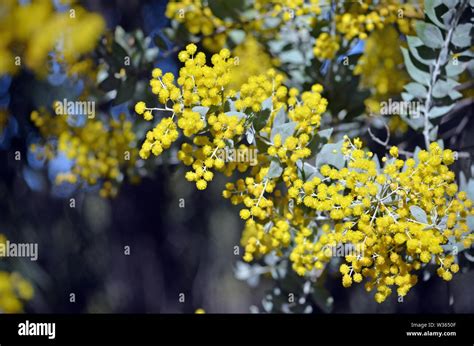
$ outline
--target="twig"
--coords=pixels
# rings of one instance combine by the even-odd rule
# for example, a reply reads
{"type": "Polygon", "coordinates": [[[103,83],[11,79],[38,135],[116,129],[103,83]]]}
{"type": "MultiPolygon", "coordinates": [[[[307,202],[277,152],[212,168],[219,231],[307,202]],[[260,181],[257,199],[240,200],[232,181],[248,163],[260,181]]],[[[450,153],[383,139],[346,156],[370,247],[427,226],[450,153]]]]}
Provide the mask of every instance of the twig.
{"type": "Polygon", "coordinates": [[[384,124],[387,134],[387,136],[385,140],[386,141],[383,141],[374,135],[372,131],[371,132],[370,124],[368,127],[368,132],[372,139],[379,144],[385,147],[387,147],[390,139],[390,131],[388,126],[385,122],[384,124]]]}
{"type": "MultiPolygon", "coordinates": [[[[368,131],[368,132],[370,136],[374,141],[387,149],[388,149],[388,145],[390,138],[390,131],[388,125],[384,123],[385,128],[387,132],[387,136],[385,140],[386,141],[383,141],[374,135],[370,128],[369,124],[368,131]]],[[[400,149],[398,150],[399,154],[403,155],[407,157],[412,157],[415,155],[411,152],[407,151],[400,149]]]]}

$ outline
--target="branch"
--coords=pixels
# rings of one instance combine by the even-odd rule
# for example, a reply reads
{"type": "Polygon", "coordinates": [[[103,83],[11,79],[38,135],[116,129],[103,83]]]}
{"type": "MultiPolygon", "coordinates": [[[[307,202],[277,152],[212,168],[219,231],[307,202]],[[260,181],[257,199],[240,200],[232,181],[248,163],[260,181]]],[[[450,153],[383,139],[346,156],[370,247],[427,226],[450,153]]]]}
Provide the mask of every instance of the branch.
{"type": "Polygon", "coordinates": [[[453,18],[450,24],[450,27],[447,34],[442,47],[439,53],[432,71],[430,84],[428,87],[428,94],[425,102],[424,109],[424,127],[423,134],[424,136],[426,149],[429,149],[430,139],[429,134],[430,130],[429,111],[431,109],[433,98],[432,94],[434,86],[438,79],[440,72],[441,66],[448,55],[449,51],[449,45],[451,41],[454,30],[460,18],[461,17],[468,2],[468,0],[464,0],[458,8],[456,15],[453,18]]]}
{"type": "MultiPolygon", "coordinates": [[[[387,134],[385,141],[383,141],[379,138],[375,136],[371,130],[369,124],[368,131],[368,132],[372,140],[379,144],[387,149],[388,149],[388,145],[390,138],[390,131],[388,126],[385,122],[384,124],[387,134]]],[[[412,157],[415,155],[411,152],[407,151],[400,149],[398,150],[399,154],[403,155],[407,157],[412,157]]]]}

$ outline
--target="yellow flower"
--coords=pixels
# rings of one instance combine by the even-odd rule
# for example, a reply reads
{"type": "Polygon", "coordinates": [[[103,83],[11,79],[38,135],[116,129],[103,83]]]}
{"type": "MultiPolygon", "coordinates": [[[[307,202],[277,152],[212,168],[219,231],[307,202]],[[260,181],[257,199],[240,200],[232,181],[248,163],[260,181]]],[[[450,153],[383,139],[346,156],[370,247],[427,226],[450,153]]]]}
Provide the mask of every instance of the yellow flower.
{"type": "Polygon", "coordinates": [[[398,151],[398,147],[394,146],[393,145],[390,149],[390,155],[392,155],[394,157],[398,157],[399,153],[398,151]]]}
{"type": "Polygon", "coordinates": [[[137,103],[136,103],[135,107],[135,111],[136,113],[141,115],[142,114],[143,114],[146,108],[146,106],[145,102],[141,101],[137,103]]]}
{"type": "Polygon", "coordinates": [[[206,189],[207,185],[207,182],[203,179],[201,179],[196,182],[196,186],[199,190],[203,190],[206,189]]]}
{"type": "Polygon", "coordinates": [[[23,4],[16,1],[4,1],[0,6],[0,31],[2,35],[2,43],[0,47],[0,75],[8,73],[17,73],[19,65],[15,63],[15,57],[19,57],[23,63],[40,77],[44,77],[48,69],[43,68],[48,62],[51,52],[57,52],[62,56],[63,62],[72,67],[87,53],[91,52],[94,48],[105,28],[105,21],[100,15],[86,11],[82,6],[74,4],[75,17],[72,21],[69,11],[56,12],[51,1],[34,0],[23,4]]]}
{"type": "Polygon", "coordinates": [[[35,150],[38,157],[45,156],[46,159],[52,159],[61,153],[65,154],[69,159],[73,160],[73,165],[70,171],[61,172],[56,178],[56,183],[60,184],[65,182],[72,183],[84,182],[91,185],[102,183],[101,195],[105,197],[113,197],[117,192],[117,185],[122,179],[121,173],[128,171],[130,179],[136,177],[134,169],[138,154],[138,150],[134,148],[136,139],[131,123],[122,114],[117,120],[111,119],[107,121],[96,119],[88,119],[83,126],[73,126],[69,124],[66,117],[52,115],[43,110],[39,112],[34,110],[31,114],[31,120],[38,128],[43,138],[52,138],[56,140],[53,144],[46,142],[35,150]]]}
{"type": "Polygon", "coordinates": [[[9,273],[4,271],[0,271],[0,311],[7,313],[23,313],[24,303],[32,299],[34,294],[34,290],[30,282],[26,281],[19,273],[9,273]]]}

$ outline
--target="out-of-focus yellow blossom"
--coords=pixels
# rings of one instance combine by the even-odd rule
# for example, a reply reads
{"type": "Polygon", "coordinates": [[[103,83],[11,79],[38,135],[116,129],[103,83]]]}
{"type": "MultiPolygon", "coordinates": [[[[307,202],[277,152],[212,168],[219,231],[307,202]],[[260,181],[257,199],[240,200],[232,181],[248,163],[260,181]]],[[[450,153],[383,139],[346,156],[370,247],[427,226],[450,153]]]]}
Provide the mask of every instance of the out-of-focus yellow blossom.
{"type": "Polygon", "coordinates": [[[33,288],[30,283],[17,273],[11,273],[3,271],[0,271],[0,313],[18,313],[23,312],[25,302],[32,299],[34,292],[33,288]]]}
{"type": "Polygon", "coordinates": [[[225,22],[221,19],[215,16],[205,2],[201,0],[173,0],[168,2],[166,10],[166,16],[179,22],[184,24],[189,32],[195,35],[202,35],[205,37],[203,43],[207,49],[213,52],[217,52],[225,45],[226,35],[223,31],[230,26],[230,22],[225,22]]]}
{"type": "MultiPolygon", "coordinates": [[[[15,272],[11,273],[0,270],[0,313],[22,313],[24,308],[24,303],[32,299],[34,294],[34,290],[30,282],[24,279],[20,274],[15,272]]],[[[0,243],[6,243],[6,237],[2,234],[0,234],[0,243]]],[[[0,256],[0,262],[2,259],[0,256]]]]}
{"type": "Polygon", "coordinates": [[[100,36],[105,28],[105,22],[101,16],[87,11],[79,5],[71,3],[71,11],[56,12],[52,0],[33,0],[22,5],[17,0],[4,0],[0,5],[0,75],[15,73],[21,66],[25,65],[39,75],[44,76],[48,70],[48,57],[51,52],[56,52],[67,64],[73,64],[84,54],[93,50],[100,36]]]}
{"type": "Polygon", "coordinates": [[[287,21],[291,20],[295,16],[300,16],[309,14],[312,15],[317,15],[321,13],[320,5],[320,1],[316,0],[304,1],[306,0],[257,0],[254,4],[255,9],[262,13],[268,13],[273,16],[282,16],[283,20],[287,21]]]}
{"type": "Polygon", "coordinates": [[[247,81],[250,76],[263,74],[271,68],[278,65],[276,59],[271,58],[258,41],[254,37],[249,37],[239,45],[235,47],[232,53],[236,60],[235,61],[237,66],[231,71],[231,82],[230,86],[234,89],[239,89],[243,83],[247,81]]]}
{"type": "MultiPolygon", "coordinates": [[[[335,29],[331,33],[323,32],[316,38],[313,52],[316,57],[320,59],[333,59],[337,54],[341,45],[343,40],[348,41],[358,38],[364,40],[372,36],[374,32],[383,32],[384,28],[396,26],[402,33],[407,34],[412,32],[412,28],[415,18],[423,18],[422,10],[417,5],[408,3],[401,4],[393,0],[389,0],[375,4],[371,1],[339,3],[336,8],[335,23],[335,29]]],[[[394,48],[398,47],[398,43],[388,43],[378,40],[376,44],[379,50],[394,48]]],[[[366,45],[364,57],[371,58],[374,54],[366,45]]]]}
{"type": "MultiPolygon", "coordinates": [[[[390,133],[394,133],[403,134],[407,132],[409,127],[407,123],[398,115],[392,115],[388,120],[388,125],[390,133]]],[[[369,103],[367,103],[367,108],[371,111],[379,110],[379,103],[371,107],[369,103]]]]}
{"type": "Polygon", "coordinates": [[[173,0],[168,2],[166,13],[167,17],[185,25],[187,29],[191,34],[203,36],[202,42],[205,48],[212,52],[217,52],[224,47],[228,33],[231,29],[242,29],[246,31],[258,32],[263,37],[271,38],[280,27],[292,21],[295,16],[306,16],[309,25],[315,22],[314,20],[321,12],[318,0],[312,0],[308,1],[300,0],[279,0],[275,1],[261,0],[252,1],[248,3],[247,10],[251,10],[259,14],[251,20],[244,20],[240,22],[230,19],[223,20],[214,15],[206,1],[200,0],[173,0]],[[275,18],[276,16],[280,19],[279,25],[275,28],[265,28],[264,22],[266,18],[275,18]]]}
{"type": "Polygon", "coordinates": [[[412,28],[414,18],[422,18],[423,15],[421,10],[417,5],[408,3],[402,4],[394,0],[382,1],[376,5],[372,5],[370,1],[358,3],[356,2],[341,5],[339,13],[335,16],[336,24],[336,29],[347,41],[357,37],[361,39],[365,39],[375,30],[380,30],[389,25],[396,24],[402,33],[408,34],[412,28]]]}
{"type": "Polygon", "coordinates": [[[68,115],[51,115],[44,110],[31,112],[31,119],[45,140],[57,139],[57,146],[53,146],[48,142],[42,151],[35,147],[33,149],[40,155],[46,155],[46,159],[51,159],[61,152],[74,161],[71,171],[62,173],[57,176],[56,183],[68,182],[73,184],[83,182],[91,185],[102,183],[100,194],[104,197],[114,196],[117,192],[117,188],[113,184],[122,180],[124,173],[133,179],[135,164],[139,152],[135,146],[135,135],[132,129],[132,123],[121,116],[118,120],[110,119],[103,120],[97,119],[88,119],[83,126],[71,126],[67,120],[68,115]]]}
{"type": "Polygon", "coordinates": [[[69,65],[66,71],[67,75],[71,77],[79,76],[83,77],[83,80],[87,83],[95,83],[98,71],[98,69],[93,60],[88,58],[78,61],[74,62],[69,65]]]}
{"type": "Polygon", "coordinates": [[[324,32],[319,35],[316,39],[314,49],[313,47],[313,52],[316,57],[320,59],[333,59],[338,51],[340,47],[339,41],[336,37],[324,32]]]}
{"type": "Polygon", "coordinates": [[[365,100],[365,104],[369,112],[378,113],[381,107],[380,103],[386,100],[391,96],[399,94],[403,90],[403,86],[408,82],[409,78],[403,66],[403,58],[400,48],[401,41],[399,35],[393,26],[386,26],[381,30],[374,31],[366,41],[365,50],[367,53],[360,58],[357,65],[354,70],[354,75],[361,75],[360,86],[371,91],[371,96],[365,100]]]}

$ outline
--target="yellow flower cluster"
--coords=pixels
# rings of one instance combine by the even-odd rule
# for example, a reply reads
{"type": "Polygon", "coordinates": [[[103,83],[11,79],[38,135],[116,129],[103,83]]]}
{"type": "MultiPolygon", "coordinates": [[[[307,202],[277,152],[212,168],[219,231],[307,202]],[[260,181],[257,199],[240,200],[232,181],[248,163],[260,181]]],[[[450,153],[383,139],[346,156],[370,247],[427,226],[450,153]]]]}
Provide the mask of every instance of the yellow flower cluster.
{"type": "Polygon", "coordinates": [[[246,222],[241,241],[241,245],[245,247],[245,254],[242,258],[246,261],[249,262],[255,259],[255,258],[266,254],[273,250],[289,246],[291,239],[290,226],[285,219],[280,219],[268,231],[265,231],[264,226],[255,222],[252,218],[246,222]]]}
{"type": "Polygon", "coordinates": [[[411,4],[401,4],[396,1],[388,0],[374,7],[366,3],[360,3],[350,4],[350,9],[345,9],[335,16],[336,24],[336,30],[343,35],[346,40],[351,40],[356,37],[361,39],[365,39],[375,30],[382,30],[386,25],[396,24],[402,33],[407,34],[411,31],[412,18],[421,15],[418,8],[411,4]]]}
{"type": "MultiPolygon", "coordinates": [[[[313,24],[317,16],[321,13],[320,2],[317,0],[279,0],[275,1],[261,0],[256,0],[248,3],[245,9],[248,13],[252,13],[257,14],[251,18],[247,20],[243,18],[239,21],[235,20],[229,18],[225,20],[219,18],[214,14],[206,1],[200,0],[173,0],[168,3],[166,11],[166,16],[184,25],[191,34],[202,36],[202,42],[204,47],[212,52],[217,52],[224,47],[229,31],[233,29],[240,29],[246,32],[252,31],[263,37],[272,38],[282,25],[292,21],[296,16],[300,17],[304,17],[309,25],[313,24]],[[274,28],[265,27],[266,18],[280,18],[280,23],[274,28]]],[[[247,35],[248,40],[254,39],[251,35],[247,35]]]]}
{"type": "MultiPolygon", "coordinates": [[[[269,146],[267,153],[271,156],[275,156],[279,158],[279,162],[289,164],[284,173],[284,179],[292,173],[294,172],[295,165],[293,166],[297,161],[308,157],[312,154],[310,149],[306,147],[310,139],[310,137],[306,133],[302,133],[297,136],[290,136],[286,138],[284,142],[282,142],[280,134],[276,134],[273,140],[273,145],[269,146]],[[289,175],[288,172],[292,172],[289,175]]],[[[288,179],[292,179],[289,176],[288,179]]]]}
{"type": "MultiPolygon", "coordinates": [[[[276,138],[279,156],[281,161],[294,160],[285,174],[289,177],[296,172],[295,161],[308,156],[312,153],[306,146],[310,140],[314,129],[318,127],[321,115],[326,109],[327,101],[321,97],[322,87],[316,84],[310,92],[304,92],[299,101],[297,89],[288,90],[282,83],[285,78],[272,69],[263,74],[249,77],[246,83],[242,84],[238,94],[228,86],[235,66],[228,50],[222,50],[211,58],[212,66],[206,65],[206,56],[202,53],[197,53],[195,44],[190,44],[178,56],[184,65],[179,72],[179,77],[175,84],[173,75],[167,73],[162,77],[162,71],[155,68],[150,85],[163,107],[149,107],[142,101],[136,104],[135,111],[147,120],[154,120],[153,112],[172,113],[171,117],[163,118],[153,130],[149,131],[140,151],[141,158],[147,159],[151,153],[158,155],[178,139],[178,127],[186,137],[192,137],[192,143],[183,143],[177,157],[187,166],[192,166],[193,170],[186,173],[186,179],[195,182],[199,189],[205,189],[213,177],[211,168],[229,175],[236,169],[242,172],[248,168],[249,162],[225,162],[219,155],[222,150],[229,149],[228,142],[238,143],[246,130],[247,118],[235,113],[223,111],[228,101],[234,102],[235,109],[245,115],[261,111],[263,102],[271,99],[272,105],[270,117],[261,132],[269,135],[275,115],[280,108],[290,109],[289,116],[296,124],[297,136],[287,138],[284,143],[278,143],[279,137],[276,138]],[[288,103],[283,102],[288,98],[288,103]]],[[[240,143],[239,150],[255,150],[240,143]]]]}
{"type": "Polygon", "coordinates": [[[274,91],[276,97],[279,98],[283,97],[286,93],[286,87],[280,85],[284,78],[282,74],[276,74],[274,70],[270,70],[265,74],[249,77],[248,81],[241,86],[240,93],[240,99],[235,102],[236,110],[243,111],[248,108],[255,112],[262,110],[262,102],[272,95],[274,91]],[[281,91],[275,91],[279,89],[281,91]]]}
{"type": "Polygon", "coordinates": [[[23,312],[23,306],[24,302],[32,299],[34,291],[30,283],[19,274],[14,272],[12,273],[0,271],[0,313],[18,313],[23,312]]]}
{"type": "Polygon", "coordinates": [[[283,21],[287,22],[291,20],[296,16],[301,16],[308,15],[313,18],[321,13],[320,1],[316,0],[311,0],[307,1],[303,0],[278,0],[274,1],[264,0],[256,0],[253,5],[255,10],[262,14],[267,14],[273,17],[281,17],[283,21]]]}
{"type": "Polygon", "coordinates": [[[340,47],[339,40],[338,38],[327,33],[323,32],[316,38],[315,45],[313,49],[313,54],[319,59],[333,59],[338,51],[340,47]]]}
{"type": "Polygon", "coordinates": [[[184,136],[193,138],[192,144],[184,143],[178,154],[178,158],[193,169],[186,174],[186,179],[195,182],[198,189],[202,190],[207,187],[207,183],[213,179],[213,173],[210,169],[224,170],[224,161],[217,157],[217,151],[226,147],[226,141],[242,135],[244,131],[243,120],[236,115],[225,114],[222,110],[226,99],[234,96],[236,92],[228,87],[230,80],[230,71],[234,66],[230,53],[226,48],[211,57],[212,66],[206,64],[206,55],[201,52],[197,53],[197,48],[194,44],[190,44],[177,56],[184,65],[180,70],[179,77],[176,81],[173,75],[168,73],[163,76],[161,69],[155,69],[152,73],[153,78],[150,82],[152,92],[158,96],[158,101],[164,106],[151,108],[143,102],[138,102],[135,107],[136,113],[143,115],[146,120],[150,121],[154,119],[152,112],[172,112],[171,117],[164,118],[148,133],[140,151],[140,155],[143,159],[147,159],[151,153],[158,156],[174,142],[179,138],[178,128],[182,130],[184,136]],[[209,107],[215,107],[212,112],[209,107]]]}
{"type": "Polygon", "coordinates": [[[271,127],[275,116],[280,107],[289,108],[284,102],[288,95],[288,88],[282,84],[284,80],[284,76],[273,69],[269,69],[263,74],[252,76],[242,85],[239,91],[240,95],[239,99],[235,102],[236,109],[243,112],[257,112],[262,110],[262,103],[271,97],[272,107],[269,119],[262,130],[263,133],[270,133],[271,127]]]}
{"type": "Polygon", "coordinates": [[[202,35],[205,37],[203,43],[205,47],[214,52],[218,51],[225,45],[226,35],[222,33],[230,24],[215,16],[207,5],[207,2],[200,0],[173,0],[168,2],[165,14],[168,18],[173,19],[180,23],[184,24],[189,32],[195,35],[202,35]]]}
{"type": "MultiPolygon", "coordinates": [[[[375,6],[368,2],[358,2],[338,5],[335,17],[335,31],[331,35],[327,32],[323,32],[316,38],[313,50],[314,55],[319,59],[332,59],[337,55],[343,39],[350,41],[356,38],[364,40],[368,38],[375,32],[379,32],[385,28],[396,26],[402,33],[407,34],[412,31],[413,18],[422,17],[422,12],[414,5],[409,3],[405,4],[400,4],[395,1],[388,0],[375,6]]],[[[393,46],[384,42],[384,44],[376,47],[382,50],[388,47],[394,49],[399,45],[393,46]]],[[[366,46],[365,51],[370,53],[370,59],[372,56],[372,51],[366,46]]],[[[380,44],[379,40],[376,45],[380,44]]],[[[364,53],[364,57],[368,55],[364,53]]]]}
{"type": "Polygon", "coordinates": [[[371,96],[364,101],[368,110],[374,113],[380,112],[380,103],[393,95],[399,94],[403,90],[403,86],[408,82],[408,76],[405,70],[400,67],[403,66],[403,59],[400,48],[401,41],[398,33],[393,26],[387,26],[380,30],[374,31],[366,41],[365,50],[371,54],[364,54],[359,60],[353,74],[361,76],[360,83],[361,87],[371,90],[371,96]]]}
{"type": "MultiPolygon", "coordinates": [[[[20,274],[15,272],[11,273],[0,270],[0,313],[19,313],[23,312],[23,308],[24,302],[31,300],[34,294],[34,290],[30,282],[23,278],[20,274]]],[[[6,239],[1,233],[0,236],[0,243],[5,243],[6,239]]]]}
{"type": "Polygon", "coordinates": [[[147,159],[150,155],[151,152],[156,156],[160,155],[164,150],[169,148],[173,142],[177,140],[178,136],[178,132],[175,123],[172,118],[163,118],[153,130],[147,132],[146,139],[142,146],[139,152],[140,158],[147,159]]]}
{"type": "Polygon", "coordinates": [[[232,54],[235,58],[235,63],[236,67],[231,71],[231,82],[230,87],[234,89],[238,89],[247,81],[250,76],[254,76],[262,74],[273,67],[278,65],[277,59],[273,58],[268,54],[260,43],[253,37],[248,37],[239,45],[233,49],[232,54]]]}
{"type": "MultiPolygon", "coordinates": [[[[414,18],[422,16],[418,9],[412,4],[399,4],[395,1],[386,1],[376,6],[363,2],[338,5],[337,13],[334,19],[336,24],[335,30],[331,35],[327,32],[323,32],[316,38],[313,50],[314,56],[320,59],[332,59],[337,55],[343,39],[350,41],[356,38],[364,40],[370,37],[373,32],[379,32],[385,28],[391,27],[393,30],[393,25],[396,25],[402,33],[408,34],[411,30],[414,18]]],[[[371,60],[373,55],[370,47],[366,47],[364,57],[369,56],[371,60]]],[[[386,43],[382,47],[392,47],[391,45],[386,43]]],[[[399,44],[393,46],[394,50],[399,44]]]]}
{"type": "MultiPolygon", "coordinates": [[[[112,183],[117,183],[122,180],[125,171],[129,177],[134,178],[134,169],[138,154],[135,145],[135,135],[132,129],[132,123],[122,116],[118,119],[109,119],[105,121],[97,119],[88,119],[83,126],[72,126],[68,124],[67,115],[51,115],[44,111],[32,111],[31,119],[45,140],[57,139],[57,147],[47,143],[44,151],[50,160],[60,152],[64,153],[68,158],[74,161],[71,171],[58,175],[56,183],[68,182],[73,184],[84,182],[91,185],[103,182],[100,194],[104,197],[113,197],[117,192],[117,187],[112,183]]],[[[41,154],[37,147],[31,148],[41,154]]]]}
{"type": "Polygon", "coordinates": [[[299,94],[298,90],[294,88],[290,89],[288,103],[291,107],[288,113],[289,119],[297,122],[297,129],[300,129],[310,135],[315,127],[319,127],[321,116],[326,110],[328,103],[326,99],[321,96],[323,89],[322,85],[318,84],[312,85],[311,91],[306,91],[301,94],[301,99],[299,102],[296,98],[299,94]]]}
{"type": "Polygon", "coordinates": [[[214,174],[211,170],[213,168],[217,170],[222,170],[224,167],[225,161],[215,155],[219,147],[213,148],[212,143],[207,136],[198,136],[193,139],[194,146],[188,143],[183,143],[181,149],[178,153],[178,157],[184,164],[193,168],[193,170],[188,171],[185,175],[186,180],[196,183],[196,187],[200,190],[203,190],[207,188],[207,183],[213,180],[214,174]]]}
{"type": "Polygon", "coordinates": [[[293,268],[301,275],[314,269],[322,269],[331,256],[331,248],[341,245],[351,245],[360,251],[346,256],[340,268],[343,277],[342,282],[345,288],[366,279],[365,288],[370,291],[376,288],[375,300],[382,303],[391,292],[394,285],[399,296],[404,296],[417,281],[415,271],[433,260],[439,265],[438,273],[444,280],[450,280],[459,267],[454,263],[454,257],[446,253],[442,247],[451,241],[462,242],[465,247],[470,247],[474,239],[466,223],[466,216],[474,214],[473,205],[464,192],[457,193],[458,188],[454,181],[455,177],[448,167],[454,160],[454,153],[449,150],[442,150],[437,143],[432,143],[428,151],[423,150],[417,155],[418,162],[412,158],[405,161],[397,159],[399,150],[395,147],[390,150],[391,158],[387,160],[383,169],[378,170],[371,153],[361,150],[362,143],[357,140],[353,143],[347,139],[343,149],[348,161],[347,166],[339,170],[326,165],[321,167],[322,180],[314,177],[310,182],[295,184],[301,186],[298,190],[289,192],[297,201],[312,209],[319,215],[325,214],[331,222],[322,226],[323,234],[316,238],[299,234],[295,239],[296,245],[290,257],[293,262],[293,268]]]}
{"type": "Polygon", "coordinates": [[[101,16],[96,14],[87,12],[84,8],[72,2],[70,11],[60,12],[55,12],[53,2],[49,0],[34,0],[23,4],[15,0],[5,0],[0,3],[0,30],[1,34],[0,45],[0,75],[15,73],[20,66],[25,65],[39,75],[43,76],[47,70],[48,56],[52,51],[57,52],[66,63],[73,64],[84,54],[93,50],[100,36],[105,28],[105,22],[101,16]]]}
{"type": "Polygon", "coordinates": [[[146,120],[152,120],[153,118],[148,112],[157,111],[169,111],[175,114],[181,114],[185,107],[199,104],[206,107],[214,105],[218,105],[222,103],[222,98],[232,96],[232,90],[223,93],[223,91],[230,81],[229,70],[233,64],[233,59],[230,59],[230,52],[225,48],[218,54],[213,55],[211,60],[213,67],[206,65],[206,57],[204,53],[200,52],[196,54],[197,47],[193,44],[189,44],[184,51],[181,51],[178,56],[180,60],[186,65],[180,69],[179,77],[176,82],[172,73],[166,73],[163,77],[161,69],[155,68],[152,73],[153,78],[150,82],[152,92],[157,95],[160,103],[166,106],[167,103],[173,103],[172,108],[165,107],[164,109],[156,108],[147,108],[143,102],[139,102],[136,106],[135,111],[139,114],[144,114],[146,120]]]}
{"type": "Polygon", "coordinates": [[[304,223],[302,209],[288,210],[289,197],[283,195],[281,190],[276,189],[276,180],[267,177],[273,160],[277,160],[282,166],[282,178],[289,191],[296,190],[293,182],[298,181],[298,162],[313,155],[308,145],[320,124],[321,114],[326,111],[327,100],[321,97],[322,85],[316,84],[309,91],[302,93],[300,100],[299,93],[294,87],[287,92],[287,88],[280,85],[274,93],[280,97],[275,100],[284,108],[289,109],[288,114],[289,119],[295,122],[294,132],[282,139],[280,132],[274,135],[265,155],[258,161],[262,163],[259,167],[253,168],[245,179],[240,179],[235,183],[228,183],[223,193],[224,197],[230,199],[233,204],[244,204],[245,208],[240,211],[241,218],[247,221],[241,242],[245,249],[244,260],[250,261],[259,256],[274,250],[279,253],[290,245],[291,239],[290,225],[299,227],[304,223]],[[287,102],[283,103],[278,100],[286,98],[287,102]],[[270,226],[268,230],[264,231],[268,222],[270,226]],[[280,209],[280,214],[274,211],[280,209]]]}
{"type": "Polygon", "coordinates": [[[260,168],[254,177],[248,177],[244,179],[240,179],[235,183],[228,183],[222,195],[227,198],[231,198],[232,204],[238,204],[243,203],[247,207],[240,211],[240,215],[245,221],[251,217],[263,220],[270,216],[272,212],[273,202],[265,197],[265,193],[271,193],[275,187],[275,182],[266,178],[268,171],[268,167],[260,168]]]}
{"type": "MultiPolygon", "coordinates": [[[[203,190],[214,177],[213,169],[229,176],[236,169],[243,173],[249,166],[249,162],[225,162],[220,155],[224,150],[232,149],[227,143],[239,143],[249,123],[247,119],[261,111],[263,102],[271,100],[272,105],[268,121],[262,130],[262,134],[270,134],[275,115],[280,108],[289,109],[289,118],[295,122],[295,136],[289,136],[282,144],[280,135],[275,136],[274,143],[269,149],[280,161],[289,163],[284,175],[289,182],[297,172],[296,161],[311,156],[311,150],[306,147],[311,139],[315,128],[319,126],[321,115],[326,109],[327,101],[321,97],[322,86],[316,85],[308,92],[303,92],[300,100],[297,89],[288,90],[283,84],[284,76],[271,69],[264,74],[249,77],[246,83],[242,84],[238,94],[228,87],[232,71],[235,66],[226,48],[211,58],[212,66],[206,65],[206,56],[202,53],[196,53],[196,45],[190,44],[178,56],[185,66],[180,69],[176,87],[173,83],[173,76],[165,76],[161,79],[161,71],[156,69],[152,73],[158,79],[152,79],[149,86],[160,89],[155,93],[164,107],[149,108],[144,102],[138,102],[135,107],[136,112],[151,120],[153,111],[173,113],[172,117],[163,119],[153,130],[149,132],[140,152],[142,158],[147,159],[151,151],[157,156],[178,138],[177,127],[181,128],[186,137],[192,137],[192,143],[183,143],[177,157],[186,165],[193,168],[184,175],[188,181],[195,182],[198,189],[203,190]],[[221,111],[229,100],[233,102],[236,110],[243,113],[221,111]],[[162,90],[176,90],[176,98],[162,97],[162,90]],[[174,122],[177,118],[177,126],[174,122]]],[[[266,217],[260,212],[261,204],[249,208],[255,212],[252,216],[266,217]]],[[[256,149],[240,143],[238,150],[248,152],[256,149]]],[[[261,189],[250,186],[249,194],[261,193],[261,189]]],[[[273,186],[271,182],[266,181],[261,183],[269,189],[273,186]]],[[[268,171],[268,165],[260,172],[268,171]]],[[[241,215],[247,215],[244,210],[241,215]]]]}
{"type": "MultiPolygon", "coordinates": [[[[246,119],[236,112],[225,112],[226,101],[234,99],[236,110],[242,111],[248,108],[257,113],[261,108],[262,102],[273,95],[276,103],[279,97],[286,97],[286,88],[280,86],[284,76],[278,74],[273,70],[258,76],[251,76],[248,81],[241,86],[240,97],[236,99],[236,91],[229,87],[232,70],[237,67],[226,48],[211,57],[211,65],[206,64],[206,55],[198,51],[194,44],[190,44],[177,56],[184,65],[179,72],[179,78],[175,81],[173,74],[162,75],[161,70],[155,69],[152,73],[153,78],[150,82],[152,92],[158,96],[158,100],[164,107],[149,107],[142,101],[135,104],[135,111],[149,121],[154,119],[153,112],[172,112],[172,117],[164,118],[148,133],[140,151],[140,156],[146,160],[151,153],[159,155],[179,138],[178,128],[182,130],[184,136],[192,138],[192,143],[184,143],[178,153],[178,157],[186,166],[191,166],[193,170],[186,173],[186,180],[195,182],[198,189],[203,190],[213,178],[212,168],[229,176],[236,169],[243,172],[249,166],[249,162],[224,162],[220,155],[223,150],[230,149],[226,143],[233,142],[237,144],[244,133],[246,119]]],[[[244,151],[254,149],[241,144],[238,149],[244,151]]]]}
{"type": "MultiPolygon", "coordinates": [[[[273,70],[261,75],[252,76],[235,91],[229,88],[231,72],[234,66],[226,49],[210,58],[214,66],[207,66],[205,54],[197,53],[194,45],[190,45],[178,56],[184,64],[175,85],[173,76],[161,77],[161,71],[154,71],[155,82],[151,82],[149,86],[161,88],[157,94],[163,108],[150,108],[140,101],[134,109],[143,116],[148,112],[172,112],[172,116],[159,122],[157,128],[165,121],[175,131],[182,129],[185,137],[190,137],[191,141],[182,143],[177,157],[187,166],[193,167],[185,174],[186,179],[195,183],[199,190],[204,190],[213,179],[215,170],[229,176],[237,169],[246,175],[233,183],[227,183],[222,195],[236,205],[241,204],[240,217],[246,221],[241,243],[245,249],[244,260],[251,261],[273,251],[280,256],[288,256],[295,271],[300,275],[309,275],[324,268],[333,256],[331,248],[339,245],[352,246],[361,251],[346,256],[341,268],[343,287],[364,281],[368,291],[376,289],[375,299],[381,303],[396,288],[398,295],[404,296],[416,282],[417,276],[415,272],[427,263],[433,261],[439,264],[438,274],[447,280],[459,269],[454,258],[443,248],[453,242],[461,242],[469,247],[474,239],[467,226],[466,217],[474,213],[472,203],[463,192],[457,193],[454,173],[447,167],[454,162],[454,152],[443,150],[434,142],[427,151],[421,151],[415,159],[399,160],[397,147],[390,148],[390,158],[383,158],[384,166],[380,168],[372,153],[364,151],[360,139],[345,140],[340,153],[345,166],[339,169],[326,164],[314,169],[318,173],[305,177],[303,162],[314,154],[309,147],[316,134],[328,103],[321,95],[323,88],[318,83],[300,95],[299,90],[282,85],[284,78],[273,70]],[[248,146],[241,142],[254,117],[260,115],[265,105],[270,111],[267,122],[257,134],[266,146],[257,156],[259,164],[250,168],[249,162],[226,162],[219,154],[224,149],[255,150],[254,145],[248,146]],[[175,90],[176,97],[161,96],[162,89],[175,90]],[[281,119],[281,111],[287,114],[289,123],[281,119]]],[[[162,134],[152,138],[162,140],[166,137],[162,134]]]]}

